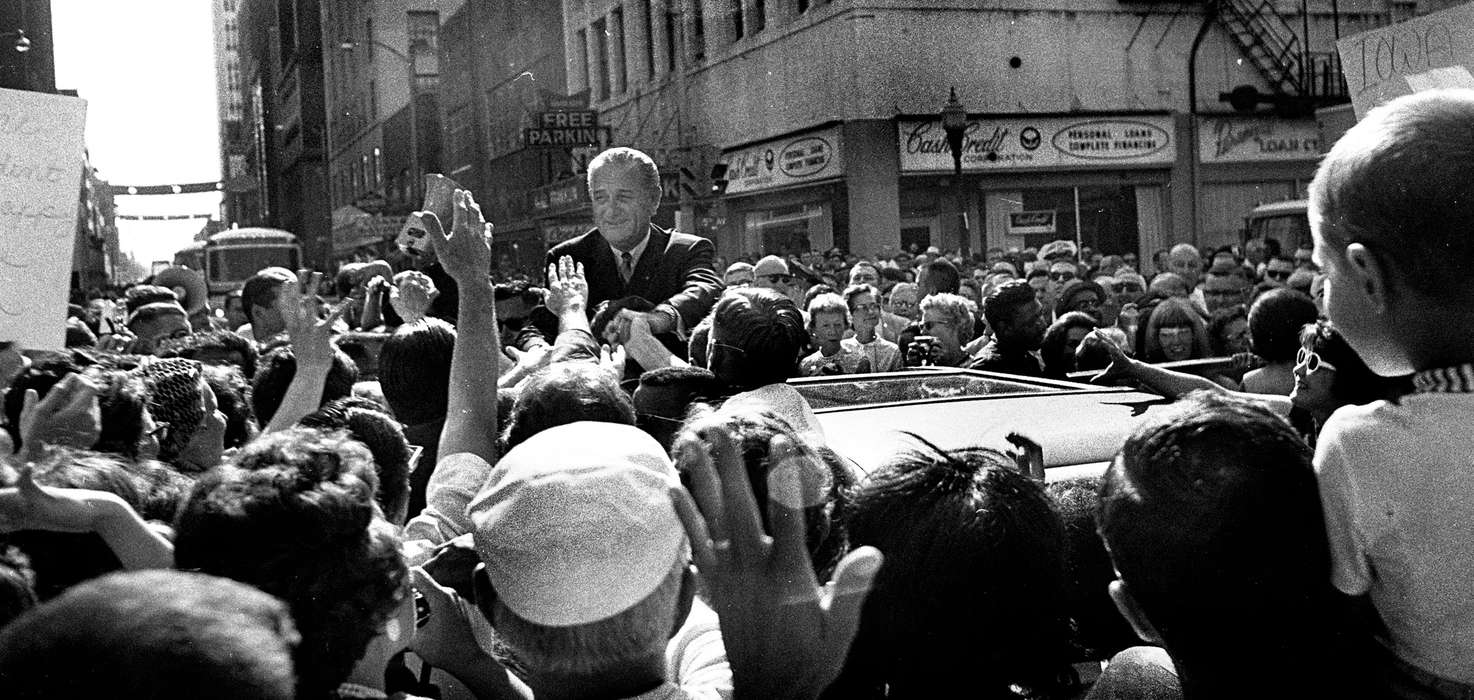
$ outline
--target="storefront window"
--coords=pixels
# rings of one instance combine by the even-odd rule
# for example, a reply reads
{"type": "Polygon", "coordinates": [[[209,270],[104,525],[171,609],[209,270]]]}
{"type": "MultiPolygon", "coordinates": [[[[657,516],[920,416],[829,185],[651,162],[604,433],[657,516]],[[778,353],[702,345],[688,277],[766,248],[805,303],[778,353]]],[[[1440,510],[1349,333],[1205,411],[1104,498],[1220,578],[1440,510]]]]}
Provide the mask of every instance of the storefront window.
{"type": "Polygon", "coordinates": [[[1019,192],[1022,212],[1053,212],[1054,232],[1032,230],[1021,234],[1019,243],[1026,247],[1039,247],[1053,240],[1077,240],[1099,252],[1118,253],[1137,250],[1139,229],[1136,186],[1084,186],[1077,187],[1025,189],[1019,192]]]}
{"type": "Polygon", "coordinates": [[[781,255],[798,254],[812,250],[826,250],[833,245],[832,215],[829,203],[806,203],[786,207],[744,212],[743,219],[745,253],[764,255],[772,254],[781,255]]]}

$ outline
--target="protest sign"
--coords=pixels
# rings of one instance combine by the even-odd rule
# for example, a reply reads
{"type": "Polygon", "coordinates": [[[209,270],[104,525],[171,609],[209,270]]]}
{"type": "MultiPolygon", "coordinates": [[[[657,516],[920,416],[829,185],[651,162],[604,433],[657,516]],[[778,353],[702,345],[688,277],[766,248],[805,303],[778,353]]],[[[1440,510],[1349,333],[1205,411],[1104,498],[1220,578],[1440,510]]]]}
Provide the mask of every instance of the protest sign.
{"type": "Polygon", "coordinates": [[[44,93],[0,89],[0,342],[17,342],[27,349],[60,349],[64,346],[66,314],[84,154],[85,101],[78,98],[44,93]]]}
{"type": "Polygon", "coordinates": [[[1474,88],[1474,77],[1469,70],[1474,64],[1474,2],[1341,39],[1337,44],[1345,77],[1357,118],[1361,118],[1372,108],[1400,96],[1436,88],[1474,88]]]}

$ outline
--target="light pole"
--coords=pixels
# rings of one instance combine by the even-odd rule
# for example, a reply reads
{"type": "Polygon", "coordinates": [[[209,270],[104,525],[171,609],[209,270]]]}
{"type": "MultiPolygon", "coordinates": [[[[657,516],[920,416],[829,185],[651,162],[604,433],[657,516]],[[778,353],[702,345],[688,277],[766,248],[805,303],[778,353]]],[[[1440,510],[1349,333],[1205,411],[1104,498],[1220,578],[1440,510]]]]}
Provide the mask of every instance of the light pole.
{"type": "Polygon", "coordinates": [[[419,145],[420,137],[416,103],[417,89],[417,77],[413,58],[390,45],[375,39],[360,42],[344,39],[339,46],[342,51],[353,51],[363,44],[369,44],[386,50],[405,64],[408,89],[408,116],[410,123],[410,184],[414,200],[420,196],[420,172],[419,145]]]}
{"type": "Polygon", "coordinates": [[[955,87],[952,87],[948,101],[941,110],[941,121],[954,162],[954,190],[958,212],[959,242],[958,251],[964,260],[970,259],[970,236],[967,223],[966,207],[964,203],[964,186],[962,176],[962,153],[964,137],[967,126],[967,115],[964,107],[957,97],[955,87]]]}

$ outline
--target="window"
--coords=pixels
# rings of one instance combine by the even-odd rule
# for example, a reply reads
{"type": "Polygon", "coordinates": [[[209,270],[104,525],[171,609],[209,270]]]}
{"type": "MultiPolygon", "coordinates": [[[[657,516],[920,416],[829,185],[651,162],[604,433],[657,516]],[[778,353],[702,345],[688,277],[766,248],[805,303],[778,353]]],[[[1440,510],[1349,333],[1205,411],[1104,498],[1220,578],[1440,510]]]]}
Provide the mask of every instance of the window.
{"type": "Polygon", "coordinates": [[[666,70],[673,73],[678,67],[681,50],[679,26],[679,17],[676,12],[668,10],[664,13],[664,27],[667,50],[667,63],[666,70]]]}
{"type": "Polygon", "coordinates": [[[728,0],[728,11],[733,18],[734,40],[740,40],[745,34],[743,4],[743,0],[728,0]]]}
{"type": "Polygon", "coordinates": [[[592,87],[590,79],[590,69],[588,57],[592,49],[588,41],[587,31],[580,28],[577,32],[576,50],[578,51],[577,61],[579,74],[581,78],[583,88],[588,88],[592,87]]]}
{"type": "Polygon", "coordinates": [[[368,85],[369,117],[370,121],[377,121],[377,99],[376,82],[371,80],[368,85]]]}
{"type": "Polygon", "coordinates": [[[807,12],[810,6],[810,2],[807,0],[797,0],[797,12],[802,13],[807,12]]]}
{"type": "Polygon", "coordinates": [[[380,148],[376,147],[373,150],[372,167],[373,181],[375,190],[380,190],[383,186],[383,181],[382,154],[380,148]]]}
{"type": "Polygon", "coordinates": [[[692,22],[691,52],[693,61],[700,62],[705,59],[704,26],[702,7],[702,0],[695,0],[691,6],[692,22]]]}
{"type": "Polygon", "coordinates": [[[609,23],[609,31],[612,42],[611,51],[611,59],[613,71],[611,78],[613,92],[617,94],[625,92],[628,78],[627,61],[625,52],[624,15],[622,6],[616,6],[611,13],[609,23]]]}
{"type": "Polygon", "coordinates": [[[418,76],[439,74],[438,55],[438,42],[439,20],[437,12],[412,11],[408,13],[409,54],[414,64],[414,73],[418,76]]]}
{"type": "Polygon", "coordinates": [[[591,27],[593,35],[594,47],[594,61],[593,72],[598,78],[597,93],[597,100],[607,100],[610,96],[610,80],[608,42],[608,33],[604,19],[599,19],[591,27]]]}
{"type": "Polygon", "coordinates": [[[446,139],[451,148],[450,161],[451,171],[463,166],[468,166],[473,162],[475,149],[474,114],[471,105],[464,105],[448,113],[446,125],[446,139]]]}
{"type": "Polygon", "coordinates": [[[647,80],[653,80],[655,76],[655,38],[658,34],[659,24],[656,5],[654,0],[645,0],[645,12],[646,26],[642,29],[646,32],[645,43],[645,74],[647,80]]]}
{"type": "Polygon", "coordinates": [[[282,62],[286,63],[295,52],[296,44],[295,31],[296,27],[295,0],[278,0],[277,6],[278,10],[278,23],[281,57],[282,62]]]}

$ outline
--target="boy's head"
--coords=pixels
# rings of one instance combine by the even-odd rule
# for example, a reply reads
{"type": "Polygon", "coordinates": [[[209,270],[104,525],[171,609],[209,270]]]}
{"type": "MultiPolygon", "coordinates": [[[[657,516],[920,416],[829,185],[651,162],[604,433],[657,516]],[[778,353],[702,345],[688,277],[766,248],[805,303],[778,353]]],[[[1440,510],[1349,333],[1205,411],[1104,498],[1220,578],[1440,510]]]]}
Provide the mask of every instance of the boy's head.
{"type": "Polygon", "coordinates": [[[283,602],[244,584],[200,574],[177,571],[141,571],[111,575],[81,584],[17,619],[0,633],[0,685],[6,688],[6,697],[24,700],[60,697],[145,697],[163,700],[174,698],[273,699],[287,700],[294,697],[293,652],[301,640],[283,602]]]}
{"type": "Polygon", "coordinates": [[[913,435],[909,448],[873,473],[857,491],[848,520],[850,546],[870,545],[886,551],[886,560],[864,605],[859,629],[840,680],[846,698],[863,690],[889,683],[894,697],[944,697],[965,682],[981,697],[1002,697],[1010,683],[1045,690],[1068,661],[1063,603],[1065,587],[1062,525],[1041,485],[1018,472],[1004,454],[984,449],[943,450],[913,435]]]}
{"type": "Polygon", "coordinates": [[[450,365],[456,339],[455,327],[439,319],[428,318],[421,321],[401,325],[384,343],[379,358],[379,380],[385,398],[398,419],[408,427],[443,420],[447,411],[450,365]]]}
{"type": "Polygon", "coordinates": [[[1196,391],[1136,428],[1106,472],[1100,490],[1099,529],[1119,576],[1110,590],[1122,612],[1145,639],[1163,644],[1178,663],[1213,663],[1248,648],[1280,649],[1333,632],[1325,614],[1333,594],[1329,577],[1329,554],[1310,450],[1293,428],[1258,402],[1196,391]]]}
{"type": "Polygon", "coordinates": [[[1456,310],[1466,318],[1474,293],[1466,277],[1474,259],[1474,148],[1474,90],[1435,90],[1401,97],[1370,112],[1337,142],[1320,166],[1310,186],[1308,211],[1315,243],[1314,262],[1329,276],[1325,286],[1325,311],[1369,366],[1384,377],[1408,373],[1415,369],[1409,359],[1408,336],[1393,327],[1393,315],[1410,308],[1422,309],[1421,318],[1441,310],[1456,310]]]}
{"type": "Polygon", "coordinates": [[[832,293],[824,293],[814,298],[808,305],[808,331],[815,342],[822,346],[837,346],[850,322],[849,312],[842,297],[832,293]]]}
{"type": "Polygon", "coordinates": [[[379,484],[370,450],[344,435],[296,427],[262,437],[241,450],[230,464],[208,471],[196,484],[176,518],[176,567],[246,582],[287,602],[304,640],[296,653],[298,697],[322,697],[342,683],[407,592],[405,582],[408,574],[393,527],[383,520],[373,498],[379,484]]]}

